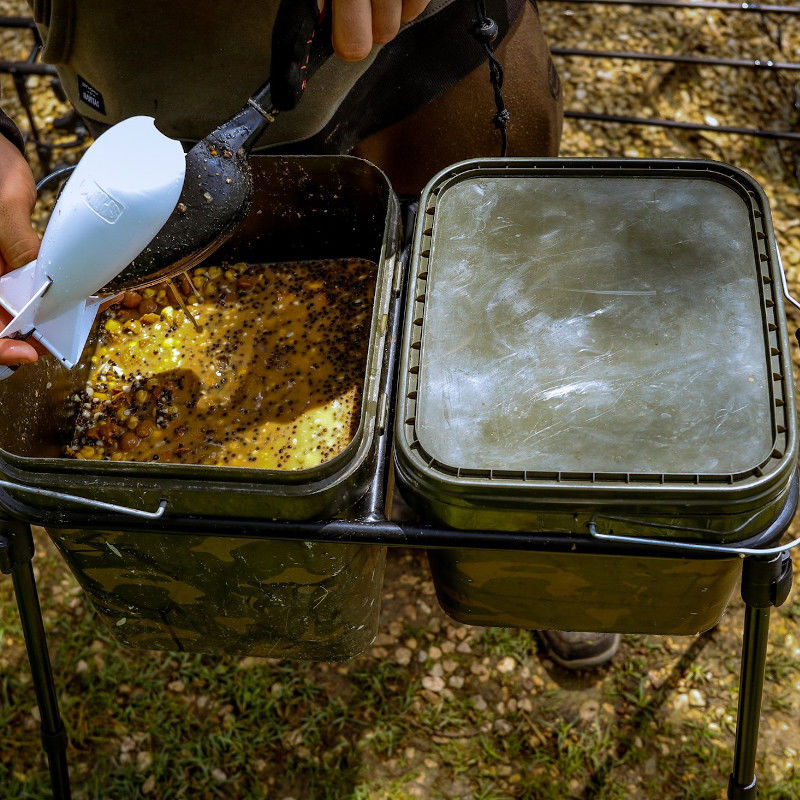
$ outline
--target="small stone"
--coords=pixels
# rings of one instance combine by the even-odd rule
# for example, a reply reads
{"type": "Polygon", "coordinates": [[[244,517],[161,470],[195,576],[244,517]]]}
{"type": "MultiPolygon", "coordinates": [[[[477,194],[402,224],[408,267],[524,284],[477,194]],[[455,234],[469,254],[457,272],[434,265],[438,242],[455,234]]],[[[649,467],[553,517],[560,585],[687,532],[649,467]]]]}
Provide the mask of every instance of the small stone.
{"type": "Polygon", "coordinates": [[[76,674],[81,674],[87,672],[89,668],[89,666],[85,660],[81,659],[77,664],[75,670],[76,674]]]}
{"type": "Polygon", "coordinates": [[[474,695],[471,699],[472,704],[475,709],[479,711],[483,711],[487,709],[488,705],[485,699],[480,695],[474,695]]]}
{"type": "Polygon", "coordinates": [[[223,770],[219,768],[214,768],[211,773],[215,780],[219,782],[223,782],[227,780],[227,774],[223,770]]]}
{"type": "Polygon", "coordinates": [[[462,641],[457,645],[456,650],[458,653],[467,654],[471,653],[472,651],[471,647],[466,641],[462,641]]]}
{"type": "Polygon", "coordinates": [[[512,725],[506,720],[502,718],[500,718],[494,721],[494,729],[502,735],[507,735],[511,733],[514,729],[512,725]]]}
{"type": "Polygon", "coordinates": [[[463,686],[465,681],[463,676],[457,675],[452,675],[448,680],[448,685],[455,689],[461,689],[463,686]]]}
{"type": "Polygon", "coordinates": [[[399,665],[404,666],[408,665],[411,662],[412,652],[408,647],[398,647],[394,652],[394,662],[399,665]]]}
{"type": "Polygon", "coordinates": [[[136,762],[137,769],[141,772],[146,772],[152,764],[153,759],[152,754],[148,751],[141,751],[137,753],[136,762]]]}
{"type": "Polygon", "coordinates": [[[167,683],[167,688],[171,691],[178,693],[183,692],[185,687],[184,683],[180,680],[175,680],[167,683]]]}
{"type": "Polygon", "coordinates": [[[497,666],[497,671],[503,674],[509,674],[514,671],[516,666],[516,662],[512,657],[506,657],[501,660],[497,666]]]}
{"type": "Polygon", "coordinates": [[[689,692],[689,706],[696,708],[701,708],[706,706],[706,700],[702,693],[696,689],[694,689],[689,692]]]}
{"type": "Polygon", "coordinates": [[[590,721],[596,718],[600,708],[599,701],[591,699],[584,702],[579,709],[579,717],[584,721],[590,721]]]}
{"type": "Polygon", "coordinates": [[[429,648],[428,653],[429,659],[436,660],[442,657],[442,652],[440,648],[434,645],[429,648]]]}
{"type": "Polygon", "coordinates": [[[142,785],[141,790],[144,795],[148,794],[152,792],[155,788],[156,780],[154,775],[150,775],[145,781],[142,785]]]}
{"type": "Polygon", "coordinates": [[[438,676],[427,675],[422,678],[422,684],[425,689],[434,692],[440,692],[445,686],[444,679],[438,676]]]}

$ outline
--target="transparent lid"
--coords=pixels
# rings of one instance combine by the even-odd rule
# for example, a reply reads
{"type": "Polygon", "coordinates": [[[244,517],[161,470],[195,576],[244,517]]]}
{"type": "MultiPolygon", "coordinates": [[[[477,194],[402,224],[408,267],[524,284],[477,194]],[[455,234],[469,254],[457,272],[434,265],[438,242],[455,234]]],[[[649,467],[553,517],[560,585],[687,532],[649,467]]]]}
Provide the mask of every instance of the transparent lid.
{"type": "Polygon", "coordinates": [[[723,182],[695,177],[519,176],[468,175],[443,187],[437,198],[424,303],[415,429],[420,445],[428,456],[454,469],[574,472],[730,474],[747,470],[770,456],[774,438],[766,336],[750,204],[723,182]]]}

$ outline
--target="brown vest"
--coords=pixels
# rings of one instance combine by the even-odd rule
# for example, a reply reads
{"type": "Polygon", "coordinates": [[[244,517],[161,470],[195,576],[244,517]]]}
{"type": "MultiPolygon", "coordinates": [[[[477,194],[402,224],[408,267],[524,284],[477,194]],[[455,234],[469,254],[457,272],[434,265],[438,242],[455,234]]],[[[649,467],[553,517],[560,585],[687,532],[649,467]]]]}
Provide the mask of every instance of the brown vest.
{"type": "MultiPolygon", "coordinates": [[[[229,0],[225,2],[200,0],[29,0],[44,41],[43,60],[56,66],[68,98],[84,117],[107,125],[137,114],[153,116],[163,133],[177,138],[199,139],[238,110],[254,90],[267,78],[270,58],[270,36],[278,0],[229,0]]],[[[287,143],[305,139],[320,131],[336,111],[342,99],[371,64],[380,48],[375,47],[371,55],[362,62],[347,64],[334,57],[324,64],[310,82],[299,111],[280,116],[262,140],[263,144],[287,143]]],[[[433,0],[418,21],[437,12],[454,0],[433,0]]]]}

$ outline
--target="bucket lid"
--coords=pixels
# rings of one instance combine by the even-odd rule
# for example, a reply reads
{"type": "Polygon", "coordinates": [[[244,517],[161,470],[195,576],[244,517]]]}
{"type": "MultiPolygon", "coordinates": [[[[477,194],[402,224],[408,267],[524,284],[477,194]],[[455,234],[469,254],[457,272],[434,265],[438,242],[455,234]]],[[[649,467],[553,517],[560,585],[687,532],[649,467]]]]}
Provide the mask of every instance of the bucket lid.
{"type": "Polygon", "coordinates": [[[451,478],[578,481],[583,487],[608,482],[693,486],[707,481],[731,484],[770,472],[786,472],[786,459],[794,449],[791,381],[772,234],[762,192],[748,176],[729,167],[703,162],[549,160],[465,162],[437,177],[427,189],[416,244],[405,371],[406,405],[401,437],[429,471],[451,478]]]}

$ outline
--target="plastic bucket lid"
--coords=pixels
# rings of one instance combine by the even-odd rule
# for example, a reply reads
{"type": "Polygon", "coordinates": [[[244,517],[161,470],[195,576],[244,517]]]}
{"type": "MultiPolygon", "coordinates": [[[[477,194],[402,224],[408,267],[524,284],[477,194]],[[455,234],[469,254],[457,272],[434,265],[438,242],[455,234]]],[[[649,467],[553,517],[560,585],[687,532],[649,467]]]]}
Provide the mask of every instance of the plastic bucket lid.
{"type": "Polygon", "coordinates": [[[416,243],[402,388],[405,411],[398,429],[399,458],[430,485],[439,483],[449,491],[486,491],[487,498],[505,488],[546,498],[564,490],[603,495],[608,500],[654,492],[695,496],[720,489],[729,502],[781,490],[788,480],[796,449],[791,378],[772,230],[763,193],[747,175],[724,165],[702,162],[559,160],[466,162],[438,176],[426,190],[416,243]]]}

